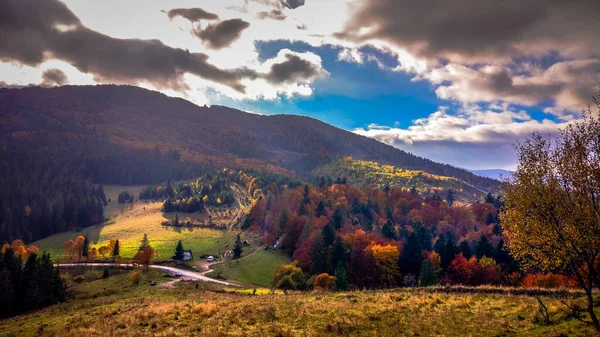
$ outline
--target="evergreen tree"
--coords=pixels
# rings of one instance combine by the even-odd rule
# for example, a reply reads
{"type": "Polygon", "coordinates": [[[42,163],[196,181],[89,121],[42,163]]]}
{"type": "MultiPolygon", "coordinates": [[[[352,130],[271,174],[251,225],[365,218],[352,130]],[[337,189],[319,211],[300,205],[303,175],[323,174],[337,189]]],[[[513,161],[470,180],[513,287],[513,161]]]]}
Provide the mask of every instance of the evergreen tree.
{"type": "Polygon", "coordinates": [[[113,248],[112,257],[113,255],[113,261],[118,255],[119,257],[120,253],[119,240],[117,239],[113,248]]]}
{"type": "Polygon", "coordinates": [[[421,246],[417,237],[414,232],[410,234],[406,243],[399,261],[400,261],[400,271],[405,274],[411,274],[415,276],[415,277],[419,275],[422,262],[422,251],[421,246]]]}
{"type": "Polygon", "coordinates": [[[302,202],[301,202],[298,208],[297,216],[298,214],[298,216],[302,216],[306,215],[306,211],[305,204],[302,202]]]}
{"type": "Polygon", "coordinates": [[[138,251],[142,252],[145,248],[150,247],[149,241],[145,232],[139,248],[138,251]]]}
{"type": "Polygon", "coordinates": [[[332,226],[329,223],[323,227],[322,234],[323,243],[327,246],[332,245],[335,239],[335,232],[332,226]]]}
{"type": "Polygon", "coordinates": [[[240,235],[238,234],[236,238],[236,241],[233,250],[233,258],[236,259],[240,258],[242,254],[243,248],[243,246],[240,235]]]}
{"type": "Polygon", "coordinates": [[[502,230],[501,226],[497,223],[493,226],[492,232],[494,235],[498,235],[498,236],[502,235],[502,230]]]}
{"type": "Polygon", "coordinates": [[[420,223],[419,222],[416,229],[416,233],[420,244],[422,249],[424,250],[431,251],[432,249],[432,235],[431,230],[425,227],[420,223]]]}
{"type": "Polygon", "coordinates": [[[340,262],[345,265],[346,259],[346,249],[343,241],[341,237],[338,236],[335,240],[334,247],[333,245],[332,260],[332,266],[337,266],[340,262]]]}
{"type": "Polygon", "coordinates": [[[338,207],[334,212],[333,216],[331,221],[334,228],[337,230],[341,229],[341,228],[343,224],[343,216],[341,211],[338,207]]]}
{"type": "Polygon", "coordinates": [[[446,201],[449,206],[452,207],[454,203],[455,199],[454,194],[452,190],[453,189],[449,189],[446,196],[446,201]]]}
{"type": "Polygon", "coordinates": [[[340,260],[340,263],[339,261],[335,270],[335,279],[336,289],[340,291],[347,291],[348,289],[347,275],[344,266],[344,265],[340,260]]]}
{"type": "Polygon", "coordinates": [[[325,271],[325,245],[322,238],[315,241],[311,254],[312,260],[312,274],[317,275],[325,271]]]}
{"type": "Polygon", "coordinates": [[[476,257],[479,259],[484,256],[491,258],[493,258],[494,254],[494,248],[485,235],[482,235],[480,239],[477,243],[475,251],[476,257]]]}
{"type": "Polygon", "coordinates": [[[179,226],[179,221],[178,214],[176,214],[175,217],[173,224],[175,226],[179,226]]]}
{"type": "Polygon", "coordinates": [[[287,212],[285,208],[282,208],[279,214],[277,222],[278,230],[278,235],[282,235],[284,231],[286,225],[288,221],[288,216],[287,212]]]}
{"type": "Polygon", "coordinates": [[[425,287],[433,285],[437,282],[437,276],[435,271],[433,265],[429,259],[425,259],[422,263],[420,272],[419,277],[419,285],[423,287],[425,287]]]}
{"type": "Polygon", "coordinates": [[[87,259],[88,255],[89,247],[89,242],[87,236],[84,239],[82,247],[82,253],[81,255],[87,259]]]}
{"type": "Polygon", "coordinates": [[[386,238],[390,239],[391,240],[396,238],[395,228],[394,227],[391,220],[388,220],[382,227],[382,235],[386,238]]]}
{"type": "Polygon", "coordinates": [[[488,225],[492,224],[496,222],[496,217],[490,212],[489,211],[485,221],[486,225],[488,225]]]}
{"type": "Polygon", "coordinates": [[[446,239],[445,245],[444,245],[441,253],[440,254],[441,264],[443,268],[447,268],[458,253],[458,249],[455,244],[453,236],[449,234],[446,239]]]}
{"type": "Polygon", "coordinates": [[[323,201],[320,201],[317,207],[315,216],[318,218],[326,215],[325,205],[324,205],[323,201]]]}
{"type": "Polygon", "coordinates": [[[173,257],[174,260],[179,261],[183,261],[184,259],[184,248],[180,239],[177,244],[175,249],[175,253],[173,257]]]}
{"type": "Polygon", "coordinates": [[[435,243],[434,247],[434,251],[441,255],[444,249],[444,247],[446,243],[446,238],[444,234],[440,234],[438,238],[435,243]]]}
{"type": "Polygon", "coordinates": [[[108,267],[104,267],[103,272],[103,279],[105,279],[109,277],[109,271],[108,267]]]}
{"type": "Polygon", "coordinates": [[[310,199],[309,187],[306,183],[304,186],[303,197],[303,202],[301,203],[308,204],[312,201],[310,199]]]}
{"type": "Polygon", "coordinates": [[[498,244],[494,251],[494,259],[500,264],[504,264],[508,266],[512,265],[514,261],[512,257],[505,246],[504,241],[502,238],[498,243],[498,244]]]}
{"type": "Polygon", "coordinates": [[[469,244],[466,240],[464,240],[460,243],[459,248],[459,250],[463,255],[466,259],[469,259],[473,256],[471,248],[469,244]]]}
{"type": "Polygon", "coordinates": [[[485,203],[492,204],[494,204],[495,200],[491,193],[488,193],[485,198],[485,203]]]}

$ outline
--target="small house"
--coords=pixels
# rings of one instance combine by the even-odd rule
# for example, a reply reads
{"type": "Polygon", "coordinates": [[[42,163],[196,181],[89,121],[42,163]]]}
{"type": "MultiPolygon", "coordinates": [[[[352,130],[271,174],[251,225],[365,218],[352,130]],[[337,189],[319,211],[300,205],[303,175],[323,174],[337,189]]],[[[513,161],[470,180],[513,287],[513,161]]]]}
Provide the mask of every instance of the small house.
{"type": "Polygon", "coordinates": [[[189,260],[193,259],[193,255],[191,250],[184,250],[183,255],[183,259],[185,260],[189,260]]]}

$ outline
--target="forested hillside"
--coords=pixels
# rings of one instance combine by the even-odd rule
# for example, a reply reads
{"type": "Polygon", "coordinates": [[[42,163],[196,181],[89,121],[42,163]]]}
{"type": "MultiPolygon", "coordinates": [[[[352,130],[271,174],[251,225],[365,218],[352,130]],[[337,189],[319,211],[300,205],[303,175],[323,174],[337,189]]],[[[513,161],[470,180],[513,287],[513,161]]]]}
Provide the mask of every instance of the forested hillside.
{"type": "Polygon", "coordinates": [[[154,148],[179,150],[184,156],[191,157],[199,161],[275,170],[280,166],[292,168],[299,172],[310,170],[315,157],[336,154],[393,165],[406,169],[419,170],[438,175],[455,177],[486,191],[496,189],[499,183],[492,179],[477,176],[465,170],[437,163],[410,154],[372,139],[354,134],[308,117],[289,115],[262,116],[220,106],[200,107],[182,99],[172,98],[156,92],[129,86],[104,85],[100,86],[68,86],[53,88],[0,89],[0,135],[4,138],[27,138],[33,133],[44,131],[54,134],[70,134],[75,131],[93,130],[111,142],[138,148],[154,148]]]}

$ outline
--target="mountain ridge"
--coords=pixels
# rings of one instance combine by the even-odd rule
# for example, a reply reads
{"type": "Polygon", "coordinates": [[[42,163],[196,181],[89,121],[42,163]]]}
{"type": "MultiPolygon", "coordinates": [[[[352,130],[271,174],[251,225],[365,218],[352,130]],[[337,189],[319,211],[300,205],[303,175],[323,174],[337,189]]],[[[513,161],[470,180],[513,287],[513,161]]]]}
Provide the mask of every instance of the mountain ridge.
{"type": "Polygon", "coordinates": [[[199,106],[182,98],[170,97],[162,93],[128,85],[98,85],[94,86],[64,86],[51,88],[29,87],[14,89],[0,89],[0,109],[4,122],[0,122],[0,134],[4,139],[41,131],[62,134],[78,131],[93,131],[105,135],[110,141],[135,147],[175,149],[186,155],[204,160],[236,160],[243,163],[273,165],[301,172],[322,156],[333,155],[351,156],[356,159],[373,161],[412,170],[417,169],[433,174],[455,177],[484,190],[495,191],[500,186],[497,180],[480,177],[466,170],[419,157],[371,138],[365,137],[306,116],[282,114],[272,115],[258,115],[223,106],[199,106]]]}

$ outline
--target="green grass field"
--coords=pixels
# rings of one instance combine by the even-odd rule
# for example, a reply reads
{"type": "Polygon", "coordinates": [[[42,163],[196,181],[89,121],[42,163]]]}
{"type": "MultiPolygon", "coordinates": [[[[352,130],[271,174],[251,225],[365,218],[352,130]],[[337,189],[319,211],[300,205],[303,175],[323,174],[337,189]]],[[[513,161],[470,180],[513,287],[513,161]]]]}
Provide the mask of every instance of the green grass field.
{"type": "MultiPolygon", "coordinates": [[[[114,238],[120,241],[121,255],[125,258],[132,258],[137,252],[139,244],[145,232],[148,236],[151,246],[156,249],[159,255],[155,260],[165,260],[171,258],[178,240],[182,240],[185,249],[192,249],[195,258],[205,255],[213,255],[218,256],[225,244],[230,241],[230,235],[227,231],[206,228],[170,227],[160,225],[164,221],[174,219],[176,213],[165,214],[161,212],[161,204],[157,202],[145,203],[137,202],[121,213],[120,209],[106,224],[83,229],[81,232],[63,232],[38,241],[33,243],[42,251],[49,252],[54,260],[67,261],[68,257],[64,252],[62,247],[65,242],[79,235],[87,236],[93,246],[98,247],[107,243],[114,238]]],[[[135,192],[135,188],[125,187],[106,186],[104,191],[108,190],[110,195],[118,194],[121,189],[135,192]]],[[[184,213],[177,213],[182,222],[187,217],[202,217],[205,215],[184,213]]],[[[112,204],[116,202],[116,196],[106,208],[115,210],[112,204]]],[[[103,259],[100,255],[97,259],[103,259]]]]}
{"type": "Polygon", "coordinates": [[[255,253],[251,254],[239,260],[236,260],[218,265],[212,265],[214,271],[207,276],[214,277],[218,275],[223,278],[249,284],[267,287],[273,286],[273,280],[276,269],[282,264],[289,263],[290,259],[286,254],[278,251],[260,249],[255,253]]]}
{"type": "Polygon", "coordinates": [[[172,288],[147,285],[150,280],[162,281],[166,279],[154,270],[143,273],[139,286],[133,286],[126,273],[82,283],[72,288],[73,297],[66,302],[24,315],[0,321],[0,336],[159,336],[405,336],[593,336],[593,330],[578,321],[556,300],[543,298],[550,312],[551,324],[546,326],[539,318],[537,300],[531,297],[507,295],[440,293],[408,289],[400,289],[385,291],[361,291],[341,293],[295,292],[285,295],[281,293],[260,292],[256,295],[220,291],[215,284],[201,283],[197,290],[194,282],[181,281],[172,288]]]}

